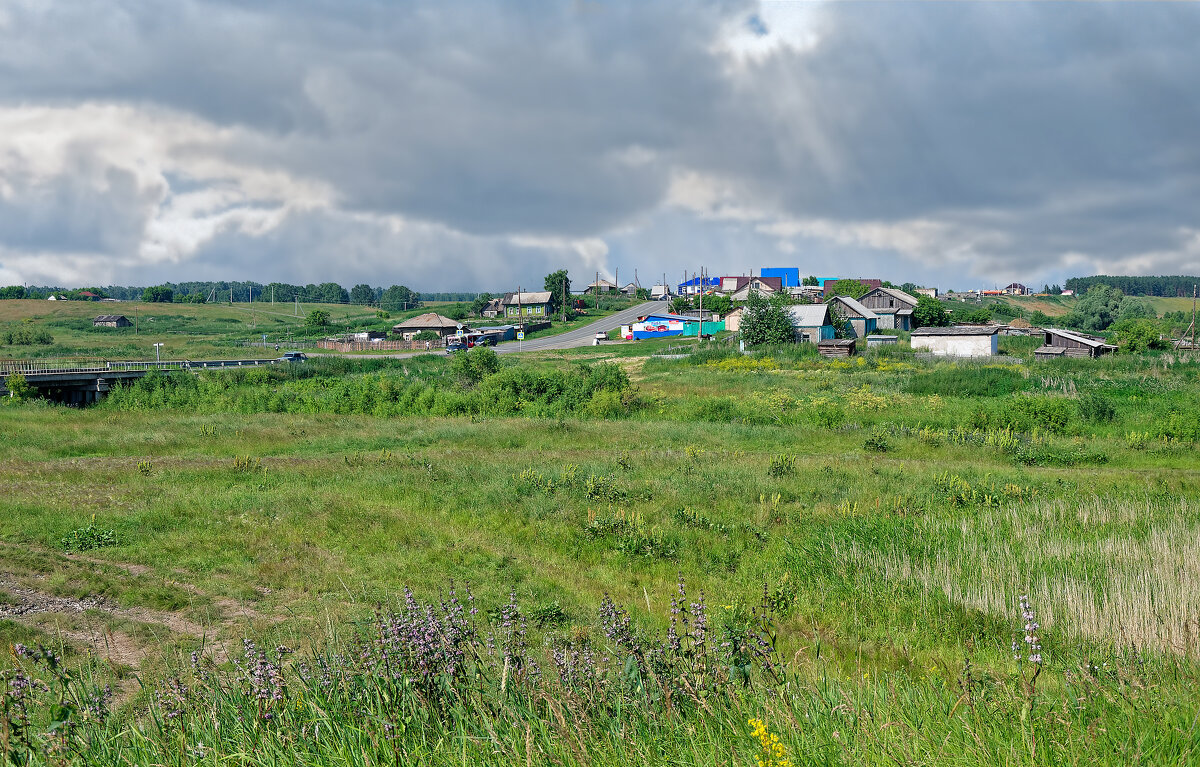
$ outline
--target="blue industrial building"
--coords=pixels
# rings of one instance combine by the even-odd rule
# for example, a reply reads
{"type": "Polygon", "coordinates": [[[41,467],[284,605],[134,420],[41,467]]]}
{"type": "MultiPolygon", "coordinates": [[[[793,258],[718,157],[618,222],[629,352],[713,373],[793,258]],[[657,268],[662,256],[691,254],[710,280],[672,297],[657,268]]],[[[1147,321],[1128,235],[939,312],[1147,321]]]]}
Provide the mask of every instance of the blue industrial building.
{"type": "Polygon", "coordinates": [[[677,294],[681,296],[688,295],[694,295],[714,289],[718,287],[720,283],[720,279],[716,277],[695,277],[687,281],[678,284],[677,294]]]}
{"type": "Polygon", "coordinates": [[[796,287],[800,287],[802,279],[798,268],[794,267],[763,267],[760,271],[761,278],[779,278],[783,288],[796,287]]]}

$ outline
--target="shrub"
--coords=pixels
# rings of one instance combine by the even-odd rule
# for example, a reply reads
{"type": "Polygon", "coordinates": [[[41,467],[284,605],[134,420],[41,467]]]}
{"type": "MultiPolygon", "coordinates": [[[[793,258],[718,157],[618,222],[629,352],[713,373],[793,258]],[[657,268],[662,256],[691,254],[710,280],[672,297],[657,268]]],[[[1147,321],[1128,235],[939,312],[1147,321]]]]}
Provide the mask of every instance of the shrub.
{"type": "Polygon", "coordinates": [[[1081,418],[1092,423],[1106,423],[1111,422],[1115,419],[1116,413],[1115,407],[1107,397],[1097,393],[1092,393],[1080,398],[1078,402],[1078,407],[1081,418]]]}
{"type": "Polygon", "coordinates": [[[767,473],[771,477],[780,477],[791,476],[795,474],[795,456],[782,454],[771,457],[767,473]]]}
{"type": "Polygon", "coordinates": [[[20,327],[4,331],[0,334],[0,343],[7,345],[27,346],[40,345],[50,345],[54,343],[53,337],[46,329],[29,327],[20,327]]]}
{"type": "Polygon", "coordinates": [[[864,449],[870,452],[884,453],[889,452],[892,448],[892,444],[886,431],[877,428],[868,436],[864,442],[864,449]]]}
{"type": "Polygon", "coordinates": [[[25,400],[33,398],[37,393],[36,387],[28,383],[24,375],[18,373],[8,375],[5,385],[14,399],[19,400],[25,400]]]}
{"type": "Polygon", "coordinates": [[[96,527],[94,520],[88,526],[74,530],[61,540],[60,545],[65,551],[84,551],[118,545],[118,540],[114,530],[96,527]]]}

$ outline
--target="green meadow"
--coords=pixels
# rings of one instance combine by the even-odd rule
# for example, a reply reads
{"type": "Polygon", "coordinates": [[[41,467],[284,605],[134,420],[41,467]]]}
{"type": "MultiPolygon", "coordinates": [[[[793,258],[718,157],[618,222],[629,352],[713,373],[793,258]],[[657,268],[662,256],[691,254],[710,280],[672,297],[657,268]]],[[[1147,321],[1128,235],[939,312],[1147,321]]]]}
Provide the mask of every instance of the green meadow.
{"type": "Polygon", "coordinates": [[[1165,354],[1029,363],[1035,340],[1005,338],[1006,359],[984,363],[925,361],[898,347],[831,362],[800,346],[737,354],[728,343],[692,348],[681,358],[654,356],[668,341],[496,358],[488,351],[397,360],[315,359],[304,365],[148,378],[85,410],[18,400],[0,405],[0,641],[26,649],[5,655],[2,746],[12,764],[1193,764],[1200,761],[1200,563],[1200,363],[1165,354]],[[1024,595],[1036,618],[1021,617],[1024,595]]]}

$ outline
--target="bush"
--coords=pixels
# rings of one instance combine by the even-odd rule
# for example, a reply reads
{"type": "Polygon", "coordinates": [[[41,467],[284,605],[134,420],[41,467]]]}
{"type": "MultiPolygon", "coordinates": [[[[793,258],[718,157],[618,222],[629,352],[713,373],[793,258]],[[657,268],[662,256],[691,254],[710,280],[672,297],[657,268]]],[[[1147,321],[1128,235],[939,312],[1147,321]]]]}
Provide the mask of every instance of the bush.
{"type": "Polygon", "coordinates": [[[462,385],[470,386],[482,381],[485,377],[496,374],[500,369],[499,359],[495,351],[488,347],[477,346],[468,351],[455,353],[452,366],[455,376],[462,385]]]}
{"type": "Polygon", "coordinates": [[[95,525],[94,522],[83,528],[79,528],[71,532],[60,541],[61,548],[67,551],[73,551],[77,552],[118,545],[118,540],[114,531],[110,529],[100,528],[95,525]]]}
{"type": "Polygon", "coordinates": [[[19,345],[23,346],[42,345],[50,345],[54,343],[53,337],[46,329],[29,327],[19,327],[14,329],[3,331],[0,335],[0,343],[7,345],[19,345]]]}
{"type": "Polygon", "coordinates": [[[28,383],[24,375],[18,373],[8,375],[5,385],[12,397],[17,400],[25,400],[33,398],[37,393],[37,388],[28,383]]]}
{"type": "Polygon", "coordinates": [[[877,428],[868,436],[864,442],[864,449],[870,452],[884,453],[889,452],[893,447],[886,431],[877,428]]]}
{"type": "Polygon", "coordinates": [[[1094,393],[1083,396],[1078,402],[1078,407],[1081,418],[1086,421],[1093,423],[1108,423],[1115,420],[1116,412],[1115,408],[1108,398],[1098,393],[1094,393]]]}

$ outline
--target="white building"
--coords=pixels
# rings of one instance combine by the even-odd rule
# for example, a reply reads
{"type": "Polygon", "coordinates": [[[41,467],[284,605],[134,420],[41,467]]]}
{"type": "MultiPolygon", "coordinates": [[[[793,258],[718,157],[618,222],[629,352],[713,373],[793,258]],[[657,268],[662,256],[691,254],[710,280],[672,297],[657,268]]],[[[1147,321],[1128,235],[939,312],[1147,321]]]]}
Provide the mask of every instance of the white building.
{"type": "Polygon", "coordinates": [[[982,357],[993,356],[998,353],[998,326],[956,326],[952,327],[922,327],[912,331],[910,341],[912,349],[928,351],[936,356],[967,357],[982,357]]]}

